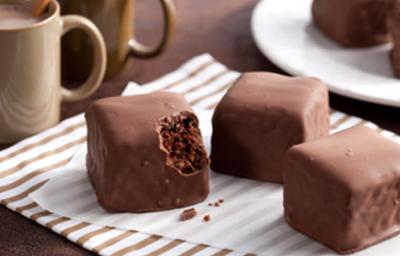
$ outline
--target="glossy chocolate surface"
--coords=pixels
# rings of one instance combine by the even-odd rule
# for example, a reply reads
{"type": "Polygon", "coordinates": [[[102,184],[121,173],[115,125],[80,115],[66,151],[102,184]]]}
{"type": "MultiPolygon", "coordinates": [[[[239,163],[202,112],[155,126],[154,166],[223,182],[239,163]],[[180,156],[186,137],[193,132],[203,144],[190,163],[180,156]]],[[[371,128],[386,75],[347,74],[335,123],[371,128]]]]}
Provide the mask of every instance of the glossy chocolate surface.
{"type": "Polygon", "coordinates": [[[99,204],[109,212],[143,212],[163,210],[187,206],[204,200],[209,193],[208,180],[208,169],[209,161],[203,145],[197,118],[183,96],[173,93],[159,92],[144,95],[108,98],[97,101],[89,107],[86,116],[88,127],[88,148],[87,167],[90,180],[96,192],[99,204]]]}
{"type": "Polygon", "coordinates": [[[257,180],[282,183],[282,172],[285,167],[285,153],[291,146],[327,135],[329,131],[328,94],[326,86],[317,79],[309,78],[293,78],[270,73],[245,73],[225,95],[216,109],[213,118],[213,126],[211,164],[213,170],[223,173],[257,180]]]}
{"type": "Polygon", "coordinates": [[[349,253],[357,251],[386,239],[395,235],[400,232],[400,145],[386,138],[369,128],[362,126],[358,126],[324,138],[292,147],[288,153],[289,167],[284,174],[284,204],[286,220],[291,227],[332,249],[340,253],[349,253]]]}
{"type": "Polygon", "coordinates": [[[312,13],[314,23],[326,36],[345,47],[365,47],[383,44],[389,41],[389,35],[387,30],[386,21],[389,10],[390,11],[393,0],[313,0],[312,13]]]}

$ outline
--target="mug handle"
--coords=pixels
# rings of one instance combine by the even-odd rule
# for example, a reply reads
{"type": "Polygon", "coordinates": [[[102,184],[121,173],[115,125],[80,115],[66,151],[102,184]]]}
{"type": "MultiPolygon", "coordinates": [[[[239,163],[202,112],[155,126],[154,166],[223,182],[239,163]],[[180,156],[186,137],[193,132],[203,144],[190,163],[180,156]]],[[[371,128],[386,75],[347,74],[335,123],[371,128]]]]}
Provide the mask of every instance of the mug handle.
{"type": "Polygon", "coordinates": [[[169,44],[174,33],[176,22],[176,9],[174,4],[172,0],[160,0],[162,7],[164,15],[164,29],[162,38],[159,44],[155,47],[151,47],[144,45],[137,41],[133,37],[129,42],[129,46],[131,54],[137,57],[147,58],[156,56],[162,53],[169,44]]]}
{"type": "Polygon", "coordinates": [[[77,89],[72,90],[62,87],[62,99],[65,101],[77,101],[85,98],[91,95],[97,90],[101,83],[104,77],[106,68],[106,62],[107,60],[105,43],[103,38],[100,32],[96,26],[88,19],[77,15],[67,15],[62,17],[62,35],[64,35],[68,32],[73,29],[81,29],[86,32],[89,36],[93,44],[94,56],[94,64],[91,73],[86,82],[82,84],[82,86],[77,89]]]}

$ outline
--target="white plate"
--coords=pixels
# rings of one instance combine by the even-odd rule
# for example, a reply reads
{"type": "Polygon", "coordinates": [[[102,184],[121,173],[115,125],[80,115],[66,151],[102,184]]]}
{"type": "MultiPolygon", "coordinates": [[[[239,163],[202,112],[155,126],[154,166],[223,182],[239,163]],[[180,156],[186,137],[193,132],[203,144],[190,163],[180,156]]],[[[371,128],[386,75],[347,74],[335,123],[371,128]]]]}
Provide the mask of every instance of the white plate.
{"type": "Polygon", "coordinates": [[[253,12],[251,27],[256,43],[265,56],[288,73],[299,76],[312,76],[320,78],[328,84],[331,91],[344,96],[379,104],[400,107],[400,80],[394,77],[389,58],[390,45],[358,49],[347,49],[341,47],[326,37],[313,25],[311,15],[311,6],[312,0],[261,0],[253,12]]]}

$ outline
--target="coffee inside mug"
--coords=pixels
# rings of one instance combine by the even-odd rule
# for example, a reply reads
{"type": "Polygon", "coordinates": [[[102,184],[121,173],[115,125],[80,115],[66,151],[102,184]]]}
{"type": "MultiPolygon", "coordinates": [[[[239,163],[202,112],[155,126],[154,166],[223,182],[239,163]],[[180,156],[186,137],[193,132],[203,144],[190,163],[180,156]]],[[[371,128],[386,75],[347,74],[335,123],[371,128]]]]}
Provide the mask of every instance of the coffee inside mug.
{"type": "Polygon", "coordinates": [[[54,14],[57,8],[53,3],[50,3],[46,11],[38,17],[35,17],[32,15],[33,1],[28,2],[26,1],[12,0],[14,1],[6,0],[0,0],[0,30],[19,30],[24,29],[31,28],[43,22],[54,14]]]}
{"type": "Polygon", "coordinates": [[[0,6],[0,29],[15,29],[22,28],[27,26],[31,26],[45,19],[46,18],[45,14],[38,17],[33,17],[31,9],[27,6],[19,4],[5,4],[0,6]]]}

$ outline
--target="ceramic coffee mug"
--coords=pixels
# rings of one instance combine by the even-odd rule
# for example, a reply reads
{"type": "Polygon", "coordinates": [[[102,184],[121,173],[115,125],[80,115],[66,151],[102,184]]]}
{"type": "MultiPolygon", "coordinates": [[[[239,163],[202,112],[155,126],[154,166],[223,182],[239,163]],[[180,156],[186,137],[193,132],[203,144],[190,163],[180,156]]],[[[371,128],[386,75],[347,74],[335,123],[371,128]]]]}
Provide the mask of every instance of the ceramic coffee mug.
{"type": "MultiPolygon", "coordinates": [[[[104,77],[106,62],[106,54],[104,41],[99,31],[91,21],[83,17],[71,15],[61,17],[59,4],[54,0],[49,5],[48,14],[45,18],[37,23],[19,28],[0,29],[0,143],[12,143],[44,130],[58,123],[60,118],[60,106],[62,100],[69,101],[79,100],[88,96],[96,90],[104,77]],[[94,47],[94,66],[88,79],[79,89],[69,90],[61,86],[60,66],[61,38],[63,34],[74,28],[82,29],[89,36],[94,47]]],[[[33,1],[21,0],[0,0],[0,4],[24,4],[32,6],[33,1]]],[[[79,60],[73,64],[79,66],[79,60]]]]}
{"type": "MultiPolygon", "coordinates": [[[[159,55],[165,48],[168,44],[175,28],[175,8],[172,0],[160,0],[163,8],[164,16],[164,31],[161,42],[154,48],[145,46],[137,42],[134,38],[134,0],[60,0],[62,14],[77,14],[85,16],[92,20],[101,31],[106,42],[108,62],[106,77],[109,78],[117,74],[124,67],[128,57],[132,55],[138,57],[153,57],[159,55]]],[[[73,31],[63,38],[62,45],[63,77],[68,80],[77,81],[84,79],[87,75],[93,62],[91,57],[92,53],[90,43],[85,35],[79,31],[73,31]],[[78,60],[82,65],[78,66],[74,65],[78,60]]]]}

